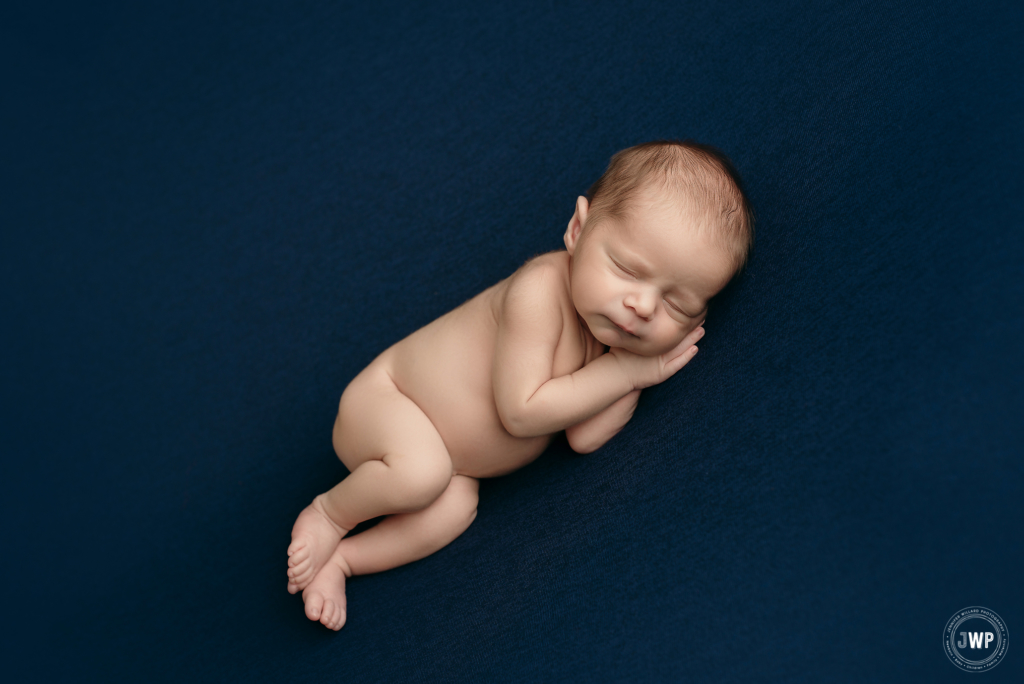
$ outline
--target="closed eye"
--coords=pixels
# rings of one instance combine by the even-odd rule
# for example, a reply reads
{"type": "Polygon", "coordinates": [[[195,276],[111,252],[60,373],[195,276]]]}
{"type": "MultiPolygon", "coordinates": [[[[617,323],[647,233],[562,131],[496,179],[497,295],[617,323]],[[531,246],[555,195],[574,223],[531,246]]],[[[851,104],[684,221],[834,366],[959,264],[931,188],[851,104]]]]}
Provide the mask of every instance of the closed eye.
{"type": "Polygon", "coordinates": [[[678,306],[670,301],[666,299],[666,303],[673,309],[682,315],[688,318],[693,318],[696,316],[692,316],[684,311],[678,306]]]}
{"type": "Polygon", "coordinates": [[[629,276],[635,278],[636,276],[635,274],[622,266],[618,263],[614,261],[611,262],[616,266],[616,268],[619,270],[629,276]]]}

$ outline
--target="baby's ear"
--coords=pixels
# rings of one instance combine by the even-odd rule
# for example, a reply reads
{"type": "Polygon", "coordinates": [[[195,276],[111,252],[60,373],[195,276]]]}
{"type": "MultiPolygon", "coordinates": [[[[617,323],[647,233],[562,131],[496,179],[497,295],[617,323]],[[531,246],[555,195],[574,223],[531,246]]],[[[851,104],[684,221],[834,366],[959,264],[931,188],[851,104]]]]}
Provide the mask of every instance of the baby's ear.
{"type": "Polygon", "coordinates": [[[571,256],[577,244],[589,212],[589,204],[586,197],[580,196],[577,200],[576,207],[573,215],[569,222],[567,229],[564,236],[564,242],[567,250],[571,256]]]}

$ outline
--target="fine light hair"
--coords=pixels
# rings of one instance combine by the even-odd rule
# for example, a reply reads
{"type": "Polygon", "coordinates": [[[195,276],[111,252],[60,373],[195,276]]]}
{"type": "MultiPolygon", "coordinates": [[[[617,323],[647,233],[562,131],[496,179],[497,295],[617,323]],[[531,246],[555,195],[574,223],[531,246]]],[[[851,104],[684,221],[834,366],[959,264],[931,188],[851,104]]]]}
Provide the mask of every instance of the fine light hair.
{"type": "Polygon", "coordinates": [[[716,247],[729,251],[734,257],[737,273],[745,266],[753,247],[754,233],[754,215],[744,192],[741,178],[726,155],[716,148],[689,140],[656,140],[622,150],[613,156],[606,170],[586,193],[590,208],[586,223],[587,232],[607,219],[626,220],[633,208],[640,192],[652,187],[665,191],[681,202],[685,216],[693,221],[698,234],[707,239],[716,247]]]}

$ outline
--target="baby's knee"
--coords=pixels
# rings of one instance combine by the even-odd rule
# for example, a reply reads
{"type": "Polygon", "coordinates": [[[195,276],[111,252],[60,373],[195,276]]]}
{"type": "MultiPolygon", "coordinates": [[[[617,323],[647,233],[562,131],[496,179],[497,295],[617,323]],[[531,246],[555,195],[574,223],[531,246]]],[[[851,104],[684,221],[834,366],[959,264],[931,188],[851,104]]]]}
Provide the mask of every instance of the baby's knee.
{"type": "Polygon", "coordinates": [[[464,532],[472,523],[477,515],[478,493],[478,484],[475,479],[455,474],[446,490],[432,506],[429,528],[430,543],[437,548],[447,545],[464,532]]]}
{"type": "Polygon", "coordinates": [[[410,511],[420,510],[427,507],[445,492],[451,482],[453,474],[450,460],[447,456],[435,458],[424,457],[414,458],[389,455],[382,460],[392,469],[394,494],[401,499],[403,507],[410,511]]]}
{"type": "Polygon", "coordinates": [[[477,516],[479,483],[478,479],[460,475],[454,475],[449,486],[449,492],[455,502],[454,509],[456,515],[464,519],[466,528],[477,516]]]}
{"type": "Polygon", "coordinates": [[[475,514],[479,498],[479,480],[468,476],[460,475],[454,475],[451,480],[449,487],[452,496],[460,503],[460,507],[464,509],[468,512],[472,511],[475,514]]]}
{"type": "Polygon", "coordinates": [[[332,444],[338,458],[341,459],[343,454],[342,447],[342,433],[341,428],[342,416],[340,408],[334,424],[332,434],[332,444]]]}

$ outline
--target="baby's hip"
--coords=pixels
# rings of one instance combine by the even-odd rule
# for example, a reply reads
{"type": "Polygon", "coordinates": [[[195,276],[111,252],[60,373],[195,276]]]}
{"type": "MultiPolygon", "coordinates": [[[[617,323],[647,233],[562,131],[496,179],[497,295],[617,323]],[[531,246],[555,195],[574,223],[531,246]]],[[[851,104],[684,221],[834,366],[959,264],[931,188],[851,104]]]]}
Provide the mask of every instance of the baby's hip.
{"type": "Polygon", "coordinates": [[[442,444],[452,464],[453,472],[474,477],[491,477],[506,474],[535,459],[549,443],[550,437],[516,438],[509,434],[501,423],[489,387],[473,387],[463,378],[410,373],[407,359],[397,358],[393,348],[383,353],[353,379],[343,393],[334,430],[334,447],[339,456],[349,469],[371,458],[381,458],[390,450],[401,449],[429,451],[432,444],[442,444]]]}

